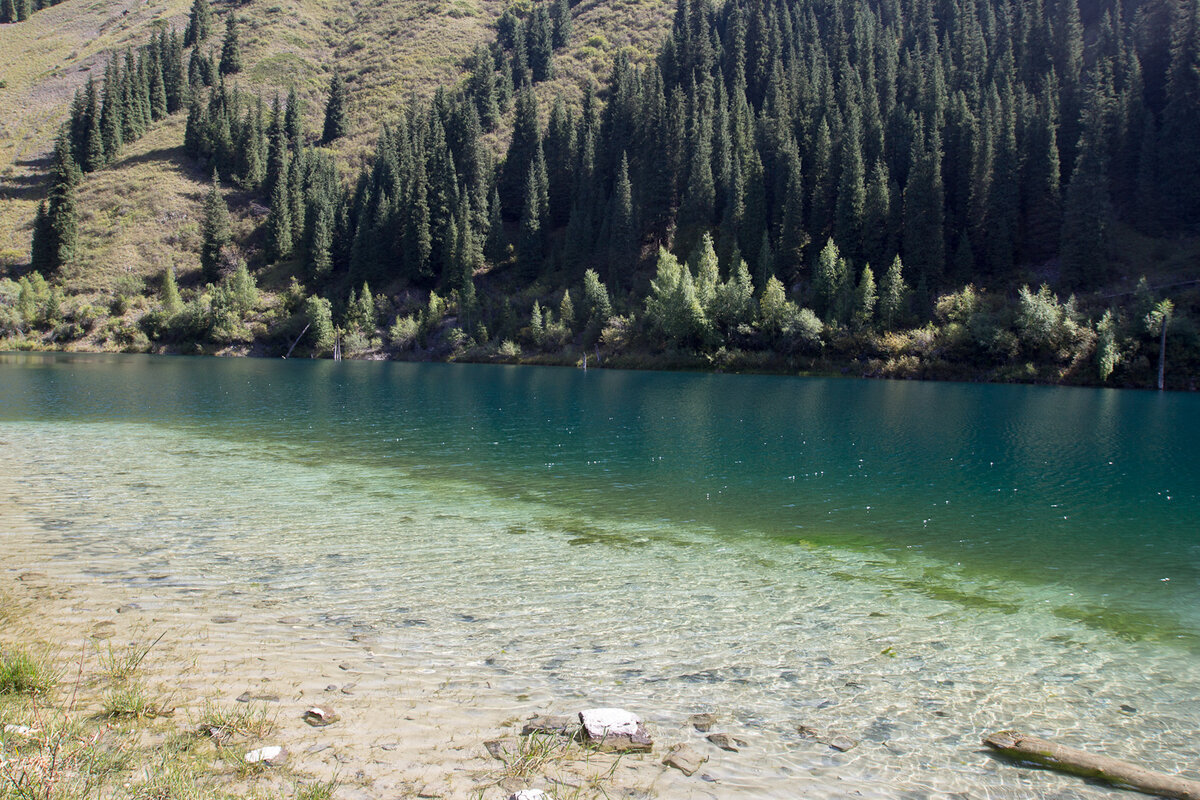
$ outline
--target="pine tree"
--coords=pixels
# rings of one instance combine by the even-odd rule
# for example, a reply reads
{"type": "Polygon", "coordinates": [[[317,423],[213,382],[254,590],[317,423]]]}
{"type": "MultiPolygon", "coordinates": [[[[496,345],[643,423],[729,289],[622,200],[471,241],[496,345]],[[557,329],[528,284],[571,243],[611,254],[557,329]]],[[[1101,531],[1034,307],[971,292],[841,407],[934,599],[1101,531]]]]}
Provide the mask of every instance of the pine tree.
{"type": "MultiPolygon", "coordinates": [[[[31,253],[31,258],[47,264],[46,273],[54,273],[73,260],[77,243],[78,213],[75,192],[81,178],[80,171],[73,158],[68,129],[64,126],[57,139],[51,168],[49,198],[45,215],[45,235],[39,235],[31,253]]],[[[35,234],[38,225],[35,221],[35,234]]]]}
{"type": "Polygon", "coordinates": [[[286,180],[282,179],[276,182],[270,198],[270,207],[266,224],[266,253],[269,261],[276,262],[287,258],[292,253],[292,226],[290,210],[289,194],[286,180]]]}
{"type": "Polygon", "coordinates": [[[175,272],[173,266],[168,266],[164,278],[162,297],[162,306],[164,311],[168,314],[175,314],[182,308],[182,304],[176,280],[175,272]]]}
{"type": "Polygon", "coordinates": [[[864,228],[865,184],[865,174],[862,156],[862,140],[860,116],[857,108],[852,108],[848,124],[843,132],[841,144],[840,175],[834,223],[834,236],[852,261],[861,260],[863,252],[862,240],[864,228]]]}
{"type": "Polygon", "coordinates": [[[532,163],[527,174],[525,202],[520,225],[520,238],[518,246],[518,265],[522,275],[526,278],[532,279],[540,273],[544,262],[544,235],[542,229],[539,196],[538,175],[532,163]]]}
{"type": "Polygon", "coordinates": [[[552,26],[552,39],[554,50],[562,49],[568,45],[572,28],[572,21],[570,8],[568,0],[552,0],[550,11],[552,26]]]}
{"type": "Polygon", "coordinates": [[[544,3],[538,3],[534,7],[527,33],[527,50],[533,82],[540,82],[554,78],[553,53],[553,33],[549,14],[544,3]]]}
{"type": "Polygon", "coordinates": [[[621,286],[632,272],[637,259],[637,232],[635,226],[631,184],[629,177],[628,157],[623,153],[621,159],[613,191],[610,215],[609,284],[615,287],[621,286]]]}
{"type": "Polygon", "coordinates": [[[14,23],[18,21],[17,17],[18,13],[14,0],[0,0],[0,24],[14,23]]]}
{"type": "Polygon", "coordinates": [[[54,232],[50,222],[47,201],[43,200],[39,205],[33,225],[30,264],[32,271],[44,274],[52,274],[56,269],[55,257],[54,232]]]}
{"type": "Polygon", "coordinates": [[[827,242],[818,257],[813,276],[813,289],[817,300],[816,309],[821,316],[833,322],[845,322],[848,309],[847,297],[851,279],[846,261],[841,255],[837,246],[831,237],[827,242]]]}
{"type": "Polygon", "coordinates": [[[219,64],[219,72],[223,75],[231,75],[239,73],[242,68],[242,62],[238,32],[238,24],[236,14],[230,13],[226,20],[226,31],[222,46],[222,52],[219,64]]]}
{"type": "Polygon", "coordinates": [[[877,300],[877,290],[873,272],[869,264],[864,266],[855,293],[853,320],[856,327],[861,328],[869,326],[873,322],[877,300]]]}
{"type": "Polygon", "coordinates": [[[206,40],[212,29],[212,12],[208,0],[193,0],[188,23],[184,33],[184,47],[196,45],[206,40]]]}
{"type": "Polygon", "coordinates": [[[880,321],[885,329],[891,329],[900,322],[905,312],[909,291],[903,277],[903,266],[899,255],[896,255],[882,281],[878,307],[878,313],[880,321]]]}
{"type": "Polygon", "coordinates": [[[201,226],[202,241],[200,257],[202,280],[212,283],[218,282],[223,252],[232,242],[230,220],[227,205],[220,191],[219,178],[214,170],[212,184],[205,200],[203,218],[201,226]]]}
{"type": "Polygon", "coordinates": [[[322,138],[321,143],[327,145],[347,134],[347,125],[345,105],[345,86],[340,74],[335,72],[331,79],[326,107],[322,138]]]}

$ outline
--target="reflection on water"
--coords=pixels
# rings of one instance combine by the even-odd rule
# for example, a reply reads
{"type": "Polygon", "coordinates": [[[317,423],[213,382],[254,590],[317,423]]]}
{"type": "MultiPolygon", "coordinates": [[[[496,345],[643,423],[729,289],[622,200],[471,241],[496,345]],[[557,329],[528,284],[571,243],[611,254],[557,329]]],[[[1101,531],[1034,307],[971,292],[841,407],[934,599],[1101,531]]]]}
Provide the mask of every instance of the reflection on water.
{"type": "MultiPolygon", "coordinates": [[[[347,629],[372,626],[399,667],[434,667],[520,695],[649,708],[664,722],[710,708],[730,714],[755,740],[729,782],[761,795],[788,796],[803,775],[815,781],[807,797],[846,796],[819,783],[833,780],[883,796],[1035,796],[1019,774],[975,753],[982,732],[1013,725],[1083,743],[1103,742],[1111,753],[1179,771],[1196,760],[1200,553],[1193,523],[1198,507],[1197,409],[1194,397],[1057,389],[416,365],[119,358],[0,358],[0,446],[7,468],[0,487],[21,509],[0,516],[9,543],[31,536],[69,554],[73,569],[137,582],[159,575],[164,592],[207,586],[253,587],[347,629]],[[798,733],[800,726],[844,732],[863,743],[842,756],[798,733]]],[[[1061,797],[1100,797],[1105,789],[1038,776],[1061,797]]]]}

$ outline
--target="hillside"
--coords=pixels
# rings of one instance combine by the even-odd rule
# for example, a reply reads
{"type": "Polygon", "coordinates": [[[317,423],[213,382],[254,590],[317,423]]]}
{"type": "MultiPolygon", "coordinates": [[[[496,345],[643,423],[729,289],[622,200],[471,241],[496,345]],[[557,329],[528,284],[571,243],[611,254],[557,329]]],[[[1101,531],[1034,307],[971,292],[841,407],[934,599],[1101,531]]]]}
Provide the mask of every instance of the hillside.
{"type": "MultiPolygon", "coordinates": [[[[440,4],[250,3],[216,10],[213,35],[192,54],[190,118],[177,112],[74,187],[78,234],[47,288],[8,286],[13,345],[279,353],[310,328],[300,352],[385,357],[513,359],[572,363],[599,344],[616,363],[777,370],[830,369],[876,375],[1147,385],[1165,327],[1174,384],[1187,388],[1200,370],[1200,342],[1194,322],[1200,249],[1200,11],[1195,0],[1020,5],[891,0],[849,6],[812,0],[736,2],[487,3],[458,0],[440,4]],[[222,32],[231,14],[240,22],[241,72],[196,83],[195,58],[220,58],[222,32]],[[333,141],[320,141],[326,92],[334,76],[345,82],[346,112],[333,141]],[[216,226],[208,182],[215,168],[232,222],[216,226]]],[[[0,29],[15,76],[4,90],[20,100],[5,115],[4,263],[22,275],[42,174],[70,175],[48,161],[56,120],[108,48],[156,41],[155,26],[187,24],[183,7],[82,10],[72,0],[0,29]]]]}

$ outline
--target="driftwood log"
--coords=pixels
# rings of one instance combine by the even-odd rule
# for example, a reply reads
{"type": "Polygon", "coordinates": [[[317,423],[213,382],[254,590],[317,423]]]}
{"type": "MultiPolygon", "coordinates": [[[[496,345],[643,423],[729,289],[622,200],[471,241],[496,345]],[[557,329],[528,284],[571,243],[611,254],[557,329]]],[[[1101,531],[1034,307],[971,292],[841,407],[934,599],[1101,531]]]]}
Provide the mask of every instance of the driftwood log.
{"type": "Polygon", "coordinates": [[[1181,800],[1200,800],[1200,782],[1152,771],[1131,763],[1087,752],[1013,731],[1002,731],[985,736],[983,743],[1005,755],[1016,759],[1033,762],[1055,769],[1085,777],[1098,779],[1149,794],[1181,800]]]}

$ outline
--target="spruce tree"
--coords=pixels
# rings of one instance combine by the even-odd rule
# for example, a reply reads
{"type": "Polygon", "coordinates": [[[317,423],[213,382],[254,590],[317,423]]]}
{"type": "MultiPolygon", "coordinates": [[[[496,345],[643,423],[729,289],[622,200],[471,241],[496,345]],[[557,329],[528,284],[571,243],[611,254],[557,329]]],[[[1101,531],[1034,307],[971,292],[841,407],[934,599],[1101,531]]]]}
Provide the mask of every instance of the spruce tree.
{"type": "Polygon", "coordinates": [[[162,295],[162,306],[164,311],[169,314],[175,314],[181,309],[182,304],[176,280],[175,272],[173,266],[168,266],[165,274],[162,295]]]}
{"type": "Polygon", "coordinates": [[[335,72],[331,79],[326,107],[321,143],[327,145],[346,134],[347,130],[345,103],[345,85],[340,73],[335,72]]]}
{"type": "Polygon", "coordinates": [[[534,7],[527,33],[527,50],[533,82],[541,82],[554,77],[553,54],[553,33],[549,14],[544,3],[537,3],[534,7]]]}
{"type": "Polygon", "coordinates": [[[223,75],[231,75],[239,73],[242,68],[242,62],[238,32],[238,24],[236,14],[230,13],[226,20],[226,29],[219,66],[219,72],[223,75]]]}
{"type": "Polygon", "coordinates": [[[30,264],[31,270],[44,274],[52,274],[56,268],[55,259],[54,232],[51,226],[47,201],[43,200],[39,205],[33,225],[30,264]]]}
{"type": "Polygon", "coordinates": [[[568,45],[572,27],[572,21],[569,0],[552,0],[550,11],[550,16],[552,24],[552,39],[554,50],[562,49],[568,45]]]}
{"type": "Polygon", "coordinates": [[[270,207],[266,223],[266,254],[269,261],[276,262],[286,258],[292,253],[292,228],[288,187],[286,178],[277,180],[270,196],[270,207]]]}
{"type": "MultiPolygon", "coordinates": [[[[77,243],[78,213],[75,191],[81,179],[80,171],[73,158],[67,128],[63,127],[57,140],[51,168],[49,198],[46,215],[48,235],[45,239],[45,257],[39,252],[39,258],[46,258],[50,266],[49,272],[56,272],[74,258],[77,243]]],[[[43,246],[40,241],[37,245],[39,251],[43,246]]]]}
{"type": "Polygon", "coordinates": [[[223,250],[231,244],[231,225],[227,205],[221,193],[218,175],[214,169],[211,187],[205,199],[201,228],[202,240],[200,258],[202,281],[216,283],[220,277],[219,273],[223,250]]]}
{"type": "Polygon", "coordinates": [[[528,279],[534,278],[540,273],[544,260],[544,234],[542,228],[539,197],[538,177],[534,166],[530,164],[527,175],[525,201],[520,226],[520,237],[518,245],[518,265],[522,276],[528,279]]]}
{"type": "Polygon", "coordinates": [[[903,266],[899,255],[895,255],[882,281],[878,305],[878,313],[880,321],[885,329],[891,329],[900,322],[905,311],[909,291],[903,276],[903,266]]]}
{"type": "Polygon", "coordinates": [[[183,46],[193,46],[205,41],[211,32],[212,24],[212,12],[208,0],[193,0],[188,24],[185,30],[183,46]]]}

